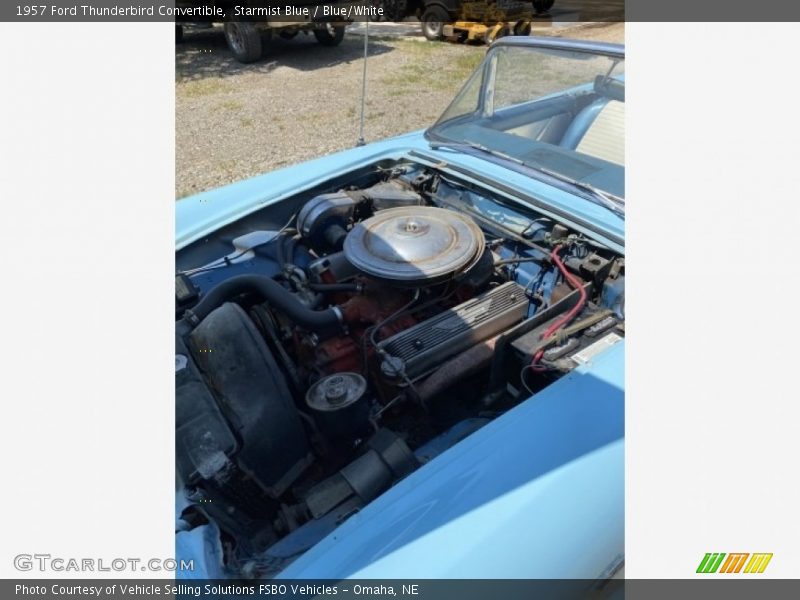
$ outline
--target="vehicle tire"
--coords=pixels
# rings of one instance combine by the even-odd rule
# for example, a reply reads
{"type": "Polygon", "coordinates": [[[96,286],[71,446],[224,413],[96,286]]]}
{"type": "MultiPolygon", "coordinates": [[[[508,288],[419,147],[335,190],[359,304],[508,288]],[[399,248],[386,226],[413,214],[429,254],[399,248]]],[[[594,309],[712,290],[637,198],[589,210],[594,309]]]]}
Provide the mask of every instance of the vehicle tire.
{"type": "Polygon", "coordinates": [[[423,33],[426,38],[431,41],[439,40],[443,39],[443,31],[445,23],[449,22],[450,18],[447,12],[441,6],[430,6],[424,12],[421,19],[423,33]]]}
{"type": "Polygon", "coordinates": [[[229,21],[224,24],[224,31],[227,44],[237,61],[244,63],[250,63],[259,60],[262,54],[262,42],[260,33],[254,23],[237,21],[229,21]]]}
{"type": "Polygon", "coordinates": [[[330,24],[325,24],[325,27],[320,29],[314,29],[313,32],[317,40],[321,45],[330,47],[339,45],[343,39],[345,31],[345,26],[334,26],[330,24]]]}
{"type": "Polygon", "coordinates": [[[184,29],[182,25],[176,23],[175,28],[175,40],[176,44],[182,43],[184,38],[184,29]]]}
{"type": "Polygon", "coordinates": [[[554,4],[555,0],[533,0],[533,6],[536,14],[540,14],[547,13],[554,4]]]}
{"type": "Polygon", "coordinates": [[[513,31],[513,35],[518,36],[529,36],[531,32],[531,23],[526,21],[520,21],[514,25],[513,31]]]}
{"type": "Polygon", "coordinates": [[[484,42],[488,45],[492,44],[496,40],[509,35],[510,32],[508,28],[504,26],[496,30],[493,28],[487,31],[486,36],[484,42]]]}

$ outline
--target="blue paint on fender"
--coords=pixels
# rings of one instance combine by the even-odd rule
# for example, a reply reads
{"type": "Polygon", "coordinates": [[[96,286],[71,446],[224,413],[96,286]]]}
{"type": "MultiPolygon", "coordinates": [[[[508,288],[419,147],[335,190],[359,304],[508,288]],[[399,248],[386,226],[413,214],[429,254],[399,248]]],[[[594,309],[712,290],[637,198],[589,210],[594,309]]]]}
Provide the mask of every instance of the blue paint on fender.
{"type": "Polygon", "coordinates": [[[620,342],[596,358],[592,365],[580,367],[431,461],[366,507],[282,572],[281,579],[323,578],[598,578],[607,576],[622,560],[624,549],[624,342],[620,342]]]}

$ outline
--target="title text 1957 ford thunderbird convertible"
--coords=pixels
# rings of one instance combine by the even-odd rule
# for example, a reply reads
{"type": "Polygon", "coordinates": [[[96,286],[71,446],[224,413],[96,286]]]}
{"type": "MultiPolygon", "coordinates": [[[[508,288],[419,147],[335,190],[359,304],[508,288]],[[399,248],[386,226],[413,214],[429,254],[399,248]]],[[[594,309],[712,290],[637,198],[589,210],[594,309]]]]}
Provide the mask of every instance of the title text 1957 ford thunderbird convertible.
{"type": "Polygon", "coordinates": [[[193,577],[304,578],[611,578],[623,565],[624,313],[624,49],[616,45],[528,37],[500,39],[436,124],[427,130],[363,146],[187,198],[177,202],[176,387],[177,557],[194,561],[193,577]]]}

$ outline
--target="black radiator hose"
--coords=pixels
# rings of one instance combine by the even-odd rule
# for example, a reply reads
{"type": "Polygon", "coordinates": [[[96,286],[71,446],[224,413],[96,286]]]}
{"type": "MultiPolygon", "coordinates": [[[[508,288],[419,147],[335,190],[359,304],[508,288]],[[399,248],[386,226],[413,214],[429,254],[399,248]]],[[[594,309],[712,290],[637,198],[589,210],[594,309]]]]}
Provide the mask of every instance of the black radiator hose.
{"type": "Polygon", "coordinates": [[[264,298],[270,307],[280,311],[297,324],[310,331],[321,333],[333,332],[341,327],[341,311],[336,307],[320,310],[314,310],[304,305],[289,291],[271,278],[261,275],[240,275],[226,280],[210,290],[194,308],[187,310],[184,314],[184,320],[192,329],[214,310],[225,302],[245,292],[252,292],[264,298]]]}

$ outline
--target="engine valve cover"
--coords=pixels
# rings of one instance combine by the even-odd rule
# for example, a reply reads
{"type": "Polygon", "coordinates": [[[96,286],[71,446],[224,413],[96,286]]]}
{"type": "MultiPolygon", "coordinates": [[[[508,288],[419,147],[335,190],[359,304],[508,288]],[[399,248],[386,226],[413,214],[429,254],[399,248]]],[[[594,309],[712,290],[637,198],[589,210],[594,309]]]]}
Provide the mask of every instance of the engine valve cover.
{"type": "Polygon", "coordinates": [[[344,244],[344,251],[348,261],[364,273],[373,277],[405,285],[428,284],[446,279],[464,270],[478,259],[483,253],[485,242],[482,232],[470,217],[450,210],[433,207],[418,207],[414,206],[382,210],[374,216],[359,223],[349,232],[344,244]]]}
{"type": "Polygon", "coordinates": [[[529,304],[524,288],[515,282],[508,282],[488,292],[416,325],[379,343],[379,348],[389,355],[402,361],[409,376],[416,377],[434,368],[447,358],[495,335],[516,324],[525,317],[529,304]]]}

